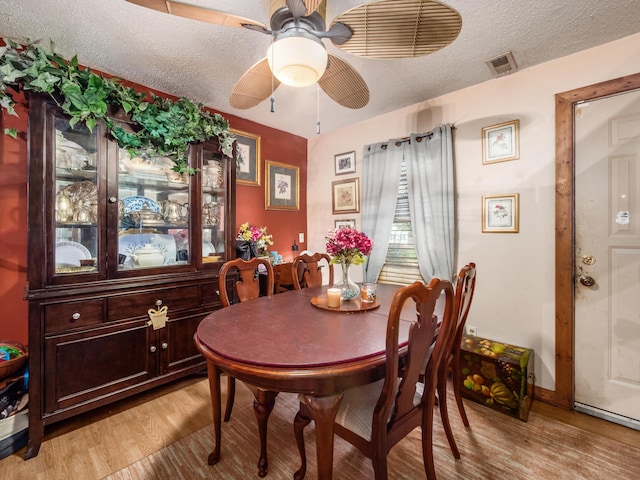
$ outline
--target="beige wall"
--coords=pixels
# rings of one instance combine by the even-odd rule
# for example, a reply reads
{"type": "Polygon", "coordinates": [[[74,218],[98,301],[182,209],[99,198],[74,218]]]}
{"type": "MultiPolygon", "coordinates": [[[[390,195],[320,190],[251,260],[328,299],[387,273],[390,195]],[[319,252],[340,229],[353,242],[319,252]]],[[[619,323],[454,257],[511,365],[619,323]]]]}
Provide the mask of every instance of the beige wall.
{"type": "MultiPolygon", "coordinates": [[[[361,227],[360,215],[331,215],[331,182],[362,175],[363,145],[428,131],[443,123],[455,124],[454,145],[457,198],[457,268],[472,260],[478,265],[478,284],[468,324],[476,325],[481,336],[535,349],[535,373],[538,386],[553,390],[555,385],[554,230],[555,147],[554,94],[634,73],[640,72],[640,33],[621,40],[592,49],[389,113],[341,130],[320,135],[309,140],[307,206],[308,248],[313,251],[324,251],[324,236],[337,218],[356,218],[357,227],[361,227]],[[520,193],[520,234],[482,234],[481,229],[481,196],[505,193],[520,193]],[[520,160],[487,165],[482,164],[481,128],[513,119],[520,120],[520,160]],[[333,164],[334,154],[356,150],[356,174],[335,177],[333,164]]],[[[359,280],[362,273],[356,272],[353,280],[359,280]]]]}

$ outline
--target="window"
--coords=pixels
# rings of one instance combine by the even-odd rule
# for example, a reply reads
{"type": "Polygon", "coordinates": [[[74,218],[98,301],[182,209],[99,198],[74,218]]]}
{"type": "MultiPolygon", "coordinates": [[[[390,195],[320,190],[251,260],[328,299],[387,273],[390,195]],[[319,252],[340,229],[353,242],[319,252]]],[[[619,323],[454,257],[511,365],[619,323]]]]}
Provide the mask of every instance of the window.
{"type": "Polygon", "coordinates": [[[385,262],[377,282],[404,285],[410,284],[416,281],[423,281],[419,271],[414,239],[410,218],[406,170],[406,164],[403,158],[397,196],[394,220],[385,262]]]}

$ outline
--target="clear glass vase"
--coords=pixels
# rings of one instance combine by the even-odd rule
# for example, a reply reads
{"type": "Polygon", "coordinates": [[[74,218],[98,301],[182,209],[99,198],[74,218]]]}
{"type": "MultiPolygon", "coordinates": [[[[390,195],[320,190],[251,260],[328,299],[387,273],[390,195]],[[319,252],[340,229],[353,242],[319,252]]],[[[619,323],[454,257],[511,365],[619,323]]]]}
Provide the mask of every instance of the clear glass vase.
{"type": "Polygon", "coordinates": [[[341,291],[341,300],[351,300],[359,296],[359,288],[357,284],[350,279],[349,272],[351,263],[344,260],[341,262],[342,272],[341,279],[334,286],[334,288],[339,288],[341,291]]]}

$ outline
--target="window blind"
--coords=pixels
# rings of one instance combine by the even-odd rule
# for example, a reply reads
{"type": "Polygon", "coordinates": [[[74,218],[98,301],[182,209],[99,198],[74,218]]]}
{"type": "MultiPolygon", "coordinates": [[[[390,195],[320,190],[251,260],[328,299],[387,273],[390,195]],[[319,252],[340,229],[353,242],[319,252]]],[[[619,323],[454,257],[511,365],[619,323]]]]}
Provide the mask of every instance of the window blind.
{"type": "Polygon", "coordinates": [[[385,263],[378,279],[379,283],[387,283],[407,285],[417,281],[423,281],[419,271],[412,228],[410,219],[406,168],[406,164],[403,158],[397,195],[393,226],[389,241],[389,245],[385,263]]]}

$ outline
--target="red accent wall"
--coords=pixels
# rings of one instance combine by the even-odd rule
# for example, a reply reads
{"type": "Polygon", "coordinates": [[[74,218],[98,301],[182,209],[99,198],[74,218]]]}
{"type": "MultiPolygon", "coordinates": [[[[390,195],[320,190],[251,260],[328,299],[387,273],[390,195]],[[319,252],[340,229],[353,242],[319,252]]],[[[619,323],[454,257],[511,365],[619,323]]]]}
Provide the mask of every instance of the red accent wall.
{"type": "MultiPolygon", "coordinates": [[[[259,135],[261,139],[260,186],[238,185],[236,199],[236,217],[237,227],[246,222],[262,227],[266,226],[269,233],[273,235],[274,245],[269,249],[277,251],[286,260],[292,260],[292,252],[291,247],[295,241],[298,245],[298,233],[304,233],[305,243],[299,245],[300,252],[306,248],[307,231],[306,210],[307,158],[307,139],[245,120],[231,115],[225,115],[233,129],[259,135]],[[300,171],[299,188],[299,201],[300,207],[298,211],[265,210],[266,200],[265,196],[267,172],[266,165],[267,160],[299,167],[300,171]]],[[[263,105],[253,108],[269,108],[263,105]]]]}
{"type": "MultiPolygon", "coordinates": [[[[303,138],[237,117],[220,112],[229,122],[232,128],[261,136],[261,186],[237,186],[236,230],[239,225],[246,221],[259,226],[266,226],[275,239],[271,250],[277,250],[286,259],[292,259],[291,245],[301,231],[306,236],[307,139],[303,138]],[[296,211],[265,210],[265,164],[267,159],[300,167],[300,209],[296,211]]],[[[0,340],[16,340],[26,344],[28,340],[28,304],[23,299],[27,278],[26,274],[27,256],[27,164],[28,160],[27,145],[27,118],[28,110],[23,96],[15,96],[21,103],[16,109],[18,117],[12,116],[0,109],[0,311],[0,340]],[[5,128],[15,128],[21,132],[17,140],[3,134],[5,128]]],[[[127,85],[132,86],[140,91],[152,91],[157,95],[176,98],[130,82],[122,81],[127,85]]],[[[300,251],[306,247],[302,243],[300,251]]]]}
{"type": "Polygon", "coordinates": [[[18,117],[3,113],[0,122],[0,307],[0,340],[16,340],[28,344],[27,327],[28,305],[23,299],[24,291],[27,281],[26,271],[27,259],[27,145],[26,137],[27,121],[27,111],[24,105],[24,96],[15,96],[18,117]],[[21,132],[17,140],[4,134],[4,128],[15,128],[21,132]]]}

